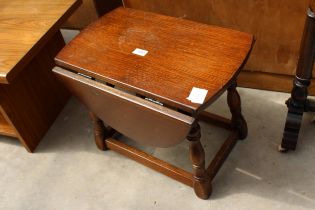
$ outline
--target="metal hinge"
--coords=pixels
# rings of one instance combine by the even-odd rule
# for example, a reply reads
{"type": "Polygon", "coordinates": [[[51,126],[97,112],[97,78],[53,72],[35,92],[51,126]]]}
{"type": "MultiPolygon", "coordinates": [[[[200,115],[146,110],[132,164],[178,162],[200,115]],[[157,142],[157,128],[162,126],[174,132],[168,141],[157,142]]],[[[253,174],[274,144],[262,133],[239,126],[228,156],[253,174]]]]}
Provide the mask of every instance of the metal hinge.
{"type": "Polygon", "coordinates": [[[145,98],[145,100],[146,100],[159,105],[162,106],[163,106],[163,103],[160,102],[151,98],[145,98]]]}
{"type": "Polygon", "coordinates": [[[87,75],[80,73],[76,73],[79,75],[85,77],[89,79],[93,79],[92,78],[91,76],[87,76],[87,75]]]}

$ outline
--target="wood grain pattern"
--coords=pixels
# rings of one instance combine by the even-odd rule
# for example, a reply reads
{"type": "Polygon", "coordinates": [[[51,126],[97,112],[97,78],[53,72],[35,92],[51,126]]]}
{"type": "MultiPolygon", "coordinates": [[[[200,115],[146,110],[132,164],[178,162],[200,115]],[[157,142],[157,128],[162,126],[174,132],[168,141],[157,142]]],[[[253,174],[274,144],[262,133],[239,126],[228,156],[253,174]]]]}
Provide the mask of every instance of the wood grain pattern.
{"type": "Polygon", "coordinates": [[[248,133],[247,123],[246,123],[245,119],[242,114],[241,107],[241,100],[239,95],[236,89],[237,83],[236,85],[236,81],[234,85],[233,83],[228,89],[227,98],[227,100],[230,111],[232,115],[231,122],[232,127],[237,130],[239,131],[239,139],[243,140],[244,139],[247,137],[248,133]]]}
{"type": "Polygon", "coordinates": [[[301,40],[306,11],[309,4],[309,0],[254,0],[223,0],[219,1],[211,0],[171,0],[152,0],[148,1],[138,0],[124,0],[126,7],[134,8],[187,19],[209,24],[230,28],[254,34],[256,42],[248,62],[244,69],[249,71],[264,72],[288,75],[294,75],[299,52],[300,40],[301,40]]]}
{"type": "Polygon", "coordinates": [[[85,29],[59,53],[56,59],[57,64],[121,87],[129,89],[138,93],[161,101],[179,108],[194,111],[199,109],[201,105],[192,103],[187,99],[193,87],[203,88],[208,90],[206,102],[218,95],[225,85],[235,77],[251,48],[253,37],[249,34],[179,19],[130,9],[119,8],[104,16],[99,20],[85,29]],[[146,56],[140,57],[131,53],[136,48],[140,48],[150,51],[146,56]]]}
{"type": "MultiPolygon", "coordinates": [[[[159,172],[176,180],[194,188],[196,194],[199,198],[206,199],[209,197],[212,191],[212,187],[211,183],[226,159],[235,145],[237,141],[238,137],[238,130],[232,130],[230,134],[214,157],[207,169],[205,169],[205,154],[202,146],[199,139],[200,137],[200,131],[198,126],[197,129],[193,129],[187,137],[190,141],[190,157],[192,161],[193,171],[194,173],[192,174],[184,170],[135,148],[121,142],[113,138],[108,138],[104,139],[104,144],[105,142],[107,148],[113,150],[134,160],[146,166],[159,172]]],[[[208,115],[208,121],[216,121],[217,117],[215,119],[211,119],[212,115],[208,115]]],[[[224,121],[228,121],[226,118],[224,121]]]]}
{"type": "MultiPolygon", "coordinates": [[[[211,183],[226,159],[235,145],[239,137],[238,130],[231,130],[232,126],[226,126],[231,132],[231,133],[214,157],[207,169],[205,167],[205,155],[204,150],[200,142],[200,127],[196,122],[193,126],[187,138],[190,142],[190,156],[193,168],[193,174],[159,159],[140,150],[123,143],[115,139],[110,136],[105,138],[102,142],[104,143],[104,147],[99,148],[103,150],[106,144],[106,148],[116,151],[142,164],[176,180],[194,188],[196,194],[199,198],[206,199],[209,197],[212,191],[212,185],[211,183]]],[[[204,114],[204,119],[208,122],[218,122],[218,116],[210,114],[204,114]]],[[[224,118],[220,118],[219,121],[224,123],[230,121],[224,118]]],[[[103,125],[101,130],[105,131],[103,125]]]]}
{"type": "Polygon", "coordinates": [[[49,42],[45,44],[45,46],[19,74],[11,84],[0,84],[0,100],[1,112],[5,114],[7,119],[17,132],[16,134],[21,142],[29,152],[33,152],[41,139],[54,121],[58,114],[65,104],[69,97],[69,93],[61,83],[62,82],[57,81],[51,70],[54,66],[54,58],[65,44],[60,32],[53,36],[49,42]]]}
{"type": "Polygon", "coordinates": [[[94,135],[95,143],[99,150],[105,151],[107,149],[106,146],[104,139],[105,139],[105,133],[106,129],[104,124],[102,120],[97,117],[93,112],[89,112],[91,113],[89,114],[94,128],[94,135]]]}
{"type": "Polygon", "coordinates": [[[193,178],[192,174],[182,169],[172,165],[164,161],[150,155],[133,147],[129,146],[118,141],[114,139],[110,138],[105,140],[106,142],[107,147],[112,150],[116,151],[130,158],[155,170],[180,182],[189,186],[193,186],[193,178]]]}
{"type": "Polygon", "coordinates": [[[248,34],[150,13],[128,9],[119,8],[105,16],[87,28],[60,52],[56,59],[57,64],[71,70],[56,67],[52,70],[67,86],[89,109],[92,113],[92,120],[94,124],[95,141],[99,149],[112,149],[168,176],[193,187],[197,196],[205,200],[210,196],[212,189],[211,180],[221,167],[236,142],[237,138],[243,139],[247,136],[246,123],[241,113],[241,101],[236,89],[236,78],[250,51],[252,43],[252,36],[248,34]],[[158,147],[170,147],[178,144],[186,137],[190,143],[190,158],[192,162],[193,175],[183,170],[139,150],[122,143],[111,137],[104,137],[105,129],[103,121],[118,132],[140,143],[158,147]],[[197,120],[204,120],[232,130],[233,134],[229,137],[215,157],[210,167],[206,171],[204,150],[200,141],[201,133],[197,120]],[[228,103],[232,116],[232,121],[202,111],[223,92],[228,89],[228,103]],[[206,100],[202,105],[188,104],[186,99],[192,87],[204,88],[209,90],[206,100]],[[140,48],[150,51],[145,57],[136,56],[131,53],[135,48],[140,48]],[[143,96],[152,96],[162,101],[163,105],[144,100],[143,96]],[[185,108],[192,112],[187,112],[185,108]]]}
{"type": "Polygon", "coordinates": [[[192,128],[188,136],[187,135],[187,139],[189,142],[189,147],[190,159],[192,163],[193,173],[193,185],[195,193],[198,197],[204,199],[208,199],[211,194],[212,190],[211,180],[209,175],[206,170],[205,165],[205,152],[203,147],[200,141],[201,136],[200,127],[198,123],[195,123],[192,127],[192,128]]]}
{"type": "Polygon", "coordinates": [[[6,0],[0,0],[0,44],[1,48],[0,57],[0,83],[10,83],[17,75],[31,60],[40,50],[44,45],[57,31],[60,25],[79,5],[81,1],[73,0],[56,0],[52,1],[32,0],[33,1],[17,0],[12,1],[6,0]]]}
{"type": "Polygon", "coordinates": [[[225,141],[218,151],[213,159],[209,165],[207,169],[207,171],[210,177],[211,181],[215,178],[216,175],[219,171],[225,161],[236,144],[238,139],[238,134],[239,132],[235,130],[236,131],[232,131],[228,138],[225,141]]]}

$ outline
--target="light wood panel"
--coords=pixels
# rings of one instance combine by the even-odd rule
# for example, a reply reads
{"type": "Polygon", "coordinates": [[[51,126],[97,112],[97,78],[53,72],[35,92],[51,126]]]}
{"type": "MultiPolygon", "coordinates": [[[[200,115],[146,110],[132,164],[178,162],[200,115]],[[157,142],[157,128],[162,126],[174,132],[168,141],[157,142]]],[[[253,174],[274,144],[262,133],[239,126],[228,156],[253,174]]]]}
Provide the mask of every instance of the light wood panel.
{"type": "MultiPolygon", "coordinates": [[[[273,90],[279,90],[287,92],[291,91],[291,87],[287,86],[279,87],[275,78],[286,78],[287,82],[289,77],[281,77],[281,75],[294,75],[299,51],[299,47],[303,29],[306,12],[309,2],[314,9],[314,0],[280,0],[276,1],[270,0],[263,0],[259,1],[245,0],[236,1],[232,0],[218,1],[211,1],[201,0],[197,1],[187,0],[175,0],[171,1],[165,0],[152,0],[148,1],[138,0],[124,0],[126,6],[128,7],[150,11],[177,17],[193,20],[204,23],[217,25],[240,30],[251,33],[255,35],[256,41],[252,54],[245,68],[252,76],[251,72],[263,72],[258,75],[264,75],[265,83],[260,86],[254,83],[257,79],[251,76],[246,79],[254,79],[245,83],[247,87],[250,84],[251,87],[273,90]]],[[[76,20],[81,23],[87,15],[92,15],[87,12],[82,12],[81,18],[76,20]]],[[[107,3],[114,2],[116,0],[111,0],[107,3]]],[[[244,82],[240,80],[240,86],[244,82]]],[[[88,2],[93,0],[84,0],[88,2]]]]}
{"type": "Polygon", "coordinates": [[[16,0],[12,1],[2,0],[0,3],[0,64],[0,108],[2,116],[0,118],[0,134],[17,137],[19,140],[29,152],[33,152],[36,147],[57,116],[69,97],[69,92],[55,78],[51,70],[54,65],[54,58],[65,44],[62,36],[59,30],[60,26],[80,4],[80,1],[72,0],[62,0],[46,1],[36,0],[28,1],[16,0]]]}
{"type": "MultiPolygon", "coordinates": [[[[210,196],[212,189],[211,181],[217,173],[228,156],[238,139],[245,139],[248,131],[246,122],[241,112],[241,104],[240,97],[236,89],[235,80],[252,47],[253,37],[249,34],[233,30],[216,27],[162,15],[121,7],[107,14],[89,26],[70,42],[56,57],[56,63],[67,69],[62,69],[58,67],[53,70],[74,94],[90,109],[94,128],[95,141],[100,150],[113,149],[141,163],[175,179],[193,187],[196,194],[199,198],[206,199],[210,196]],[[221,94],[227,90],[227,103],[232,116],[230,123],[232,133],[216,154],[207,170],[205,166],[205,152],[200,141],[201,133],[198,121],[198,114],[208,107],[221,94]],[[186,138],[189,142],[189,151],[193,169],[192,174],[124,144],[114,139],[112,129],[142,144],[160,147],[168,147],[176,145],[186,138]],[[197,103],[192,103],[186,99],[193,87],[208,89],[205,99],[197,103]],[[163,106],[142,99],[144,95],[162,102],[163,106]],[[136,48],[148,50],[146,55],[140,56],[133,53],[136,48]],[[187,113],[184,109],[188,109],[192,113],[187,113]],[[109,126],[106,129],[104,123],[109,126]]],[[[201,114],[203,120],[210,122],[218,122],[222,127],[229,120],[210,115],[201,114]]]]}
{"type": "Polygon", "coordinates": [[[45,46],[19,74],[11,84],[0,84],[0,104],[2,113],[5,113],[7,119],[14,127],[16,131],[16,136],[29,152],[33,152],[41,139],[54,121],[56,117],[67,101],[70,95],[63,85],[55,78],[51,70],[55,66],[54,62],[54,58],[59,51],[64,47],[64,41],[60,32],[53,37],[45,46]]]}
{"type": "Polygon", "coordinates": [[[7,121],[3,115],[3,114],[0,113],[0,134],[3,135],[9,136],[12,137],[18,137],[17,132],[16,132],[14,127],[7,121]]]}
{"type": "Polygon", "coordinates": [[[56,0],[50,1],[34,0],[30,1],[20,0],[0,0],[0,44],[1,48],[0,55],[0,83],[10,83],[14,78],[30,61],[46,42],[48,40],[54,35],[58,27],[79,5],[81,1],[73,0],[56,0]]]}

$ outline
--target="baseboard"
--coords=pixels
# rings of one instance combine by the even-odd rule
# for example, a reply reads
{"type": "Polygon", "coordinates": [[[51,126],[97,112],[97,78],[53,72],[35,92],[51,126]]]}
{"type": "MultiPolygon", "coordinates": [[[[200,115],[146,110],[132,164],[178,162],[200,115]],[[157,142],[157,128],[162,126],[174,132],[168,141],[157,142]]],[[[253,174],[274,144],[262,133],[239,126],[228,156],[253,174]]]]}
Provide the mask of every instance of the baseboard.
{"type": "MultiPolygon", "coordinates": [[[[253,72],[244,70],[240,74],[238,78],[238,85],[241,87],[245,87],[259,89],[275,91],[283,92],[287,92],[287,93],[291,92],[293,85],[294,76],[284,75],[260,72],[253,72]]],[[[310,87],[309,90],[310,95],[315,95],[315,80],[313,79],[310,87]]]]}

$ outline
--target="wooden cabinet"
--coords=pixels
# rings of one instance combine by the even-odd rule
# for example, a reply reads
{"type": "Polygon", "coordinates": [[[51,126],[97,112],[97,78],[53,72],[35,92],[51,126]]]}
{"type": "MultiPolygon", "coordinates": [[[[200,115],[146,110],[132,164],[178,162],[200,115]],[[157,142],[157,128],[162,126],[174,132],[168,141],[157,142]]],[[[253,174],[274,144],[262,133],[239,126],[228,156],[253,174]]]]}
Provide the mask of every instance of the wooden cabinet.
{"type": "Polygon", "coordinates": [[[60,26],[72,13],[81,3],[79,0],[62,0],[46,1],[38,0],[26,1],[22,0],[6,1],[2,0],[0,3],[0,44],[1,48],[0,59],[0,134],[17,138],[25,147],[29,152],[33,152],[38,144],[58,115],[70,96],[69,92],[65,89],[61,83],[56,80],[51,70],[55,66],[54,57],[65,45],[63,38],[59,30],[60,26]]]}

